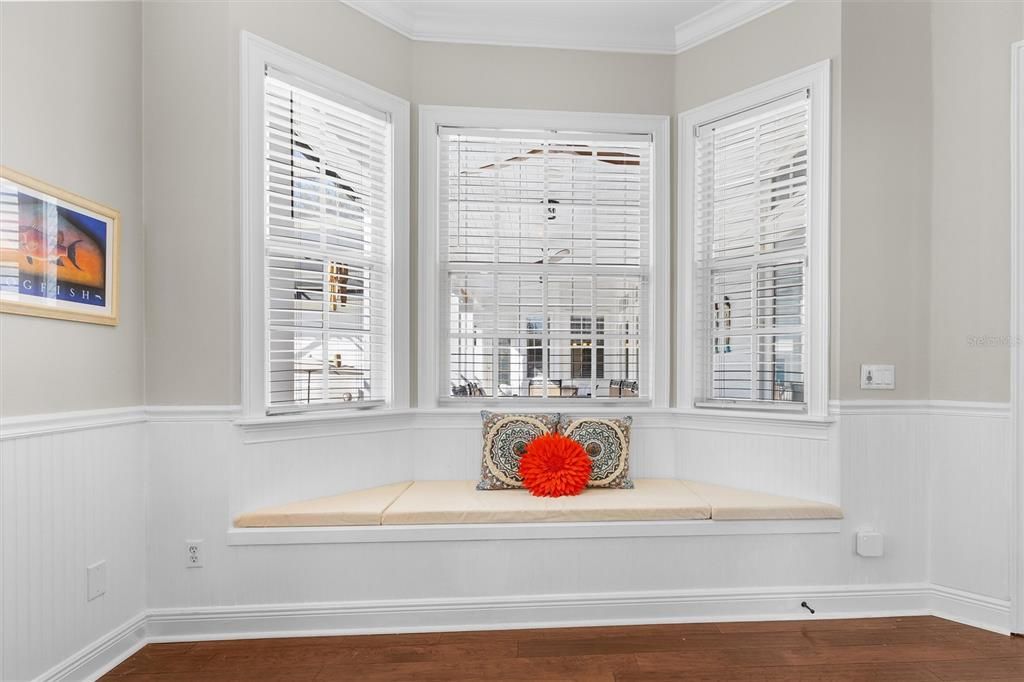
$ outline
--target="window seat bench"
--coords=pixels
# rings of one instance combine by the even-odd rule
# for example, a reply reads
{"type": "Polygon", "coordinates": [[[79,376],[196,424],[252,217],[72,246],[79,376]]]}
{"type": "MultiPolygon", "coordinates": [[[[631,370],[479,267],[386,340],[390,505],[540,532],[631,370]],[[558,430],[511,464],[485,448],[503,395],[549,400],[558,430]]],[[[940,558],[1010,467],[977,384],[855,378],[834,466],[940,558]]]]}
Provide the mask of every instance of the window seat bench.
{"type": "Polygon", "coordinates": [[[475,481],[407,481],[333,496],[269,507],[241,514],[234,521],[234,527],[240,529],[357,526],[417,526],[464,524],[516,524],[626,522],[835,520],[843,518],[841,508],[831,504],[781,496],[686,480],[664,479],[636,479],[634,490],[590,489],[575,497],[537,498],[522,490],[477,491],[475,481]]]}

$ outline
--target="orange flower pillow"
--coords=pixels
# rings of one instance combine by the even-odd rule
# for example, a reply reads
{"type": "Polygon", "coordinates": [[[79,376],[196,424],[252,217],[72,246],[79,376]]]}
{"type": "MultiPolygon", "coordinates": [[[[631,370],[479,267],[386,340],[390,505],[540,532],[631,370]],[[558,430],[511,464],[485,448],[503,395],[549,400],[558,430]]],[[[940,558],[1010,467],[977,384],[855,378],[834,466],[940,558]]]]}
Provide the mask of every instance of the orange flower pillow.
{"type": "Polygon", "coordinates": [[[519,463],[519,473],[525,487],[532,495],[542,497],[556,497],[578,495],[586,488],[589,481],[592,466],[591,459],[581,444],[558,433],[539,435],[527,445],[519,463]]]}

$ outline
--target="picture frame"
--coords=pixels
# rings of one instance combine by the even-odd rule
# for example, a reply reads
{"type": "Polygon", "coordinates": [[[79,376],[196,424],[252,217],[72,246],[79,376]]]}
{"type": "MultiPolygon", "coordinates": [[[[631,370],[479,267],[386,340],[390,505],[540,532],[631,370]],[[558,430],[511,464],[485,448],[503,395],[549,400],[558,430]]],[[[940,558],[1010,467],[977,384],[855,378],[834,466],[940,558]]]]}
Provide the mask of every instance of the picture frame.
{"type": "Polygon", "coordinates": [[[0,165],[0,312],[107,325],[118,325],[120,215],[118,211],[0,165]]]}

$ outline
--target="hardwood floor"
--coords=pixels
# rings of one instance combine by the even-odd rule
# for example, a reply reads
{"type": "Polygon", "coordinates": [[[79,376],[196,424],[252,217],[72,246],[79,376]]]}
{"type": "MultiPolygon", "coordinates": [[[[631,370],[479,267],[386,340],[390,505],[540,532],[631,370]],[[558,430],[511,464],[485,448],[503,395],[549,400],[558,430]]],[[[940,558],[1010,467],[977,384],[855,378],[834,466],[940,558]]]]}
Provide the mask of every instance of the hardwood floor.
{"type": "Polygon", "coordinates": [[[1011,638],[931,617],[639,626],[217,641],[148,645],[102,678],[112,682],[257,680],[261,681],[358,680],[482,680],[590,680],[608,682],[684,680],[691,681],[877,681],[1024,680],[1024,638],[1011,638]]]}

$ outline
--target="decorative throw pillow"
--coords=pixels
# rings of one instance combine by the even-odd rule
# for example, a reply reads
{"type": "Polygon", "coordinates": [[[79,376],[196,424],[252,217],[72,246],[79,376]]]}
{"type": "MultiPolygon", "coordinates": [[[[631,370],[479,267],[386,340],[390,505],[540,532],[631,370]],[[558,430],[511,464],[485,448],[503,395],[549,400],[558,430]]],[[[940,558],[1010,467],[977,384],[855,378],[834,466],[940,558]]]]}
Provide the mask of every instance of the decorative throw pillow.
{"type": "Polygon", "coordinates": [[[620,418],[588,417],[577,417],[561,416],[559,431],[564,435],[581,444],[592,460],[592,469],[588,487],[630,489],[634,488],[633,482],[629,477],[629,449],[632,418],[628,416],[620,418]]]}
{"type": "Polygon", "coordinates": [[[579,443],[561,434],[553,433],[539,436],[529,443],[520,461],[520,473],[524,486],[533,496],[542,497],[578,496],[587,486],[592,466],[591,460],[579,443]]]}
{"type": "Polygon", "coordinates": [[[528,443],[538,436],[557,432],[560,414],[508,414],[496,413],[485,410],[481,412],[483,421],[483,445],[481,479],[477,486],[477,490],[496,490],[522,488],[523,486],[519,470],[520,459],[528,443]]]}

